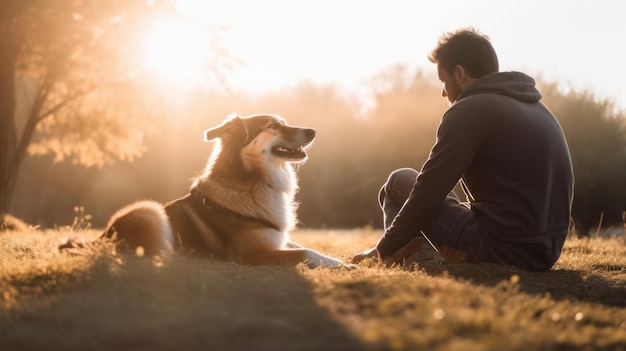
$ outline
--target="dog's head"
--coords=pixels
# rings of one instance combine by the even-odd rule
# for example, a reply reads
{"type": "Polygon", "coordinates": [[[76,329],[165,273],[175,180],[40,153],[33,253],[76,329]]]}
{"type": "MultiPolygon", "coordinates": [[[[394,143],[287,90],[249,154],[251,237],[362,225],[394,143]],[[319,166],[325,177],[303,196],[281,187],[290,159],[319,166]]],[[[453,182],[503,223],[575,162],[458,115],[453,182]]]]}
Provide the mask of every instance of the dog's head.
{"type": "Polygon", "coordinates": [[[294,163],[303,162],[307,157],[306,149],[313,141],[316,133],[315,129],[291,126],[280,116],[268,114],[261,114],[245,117],[241,117],[237,115],[233,115],[228,118],[220,125],[205,131],[205,142],[220,138],[222,143],[222,152],[236,152],[240,150],[242,157],[255,159],[256,158],[279,163],[294,163]]]}
{"type": "Polygon", "coordinates": [[[245,117],[231,115],[220,125],[205,131],[205,141],[218,140],[202,175],[195,178],[192,188],[198,189],[205,197],[209,197],[218,204],[238,213],[257,218],[263,218],[271,223],[275,223],[275,227],[288,230],[296,224],[294,196],[298,189],[297,179],[294,165],[305,161],[307,157],[307,149],[314,140],[316,133],[314,129],[289,126],[283,118],[275,115],[262,114],[245,117]]]}

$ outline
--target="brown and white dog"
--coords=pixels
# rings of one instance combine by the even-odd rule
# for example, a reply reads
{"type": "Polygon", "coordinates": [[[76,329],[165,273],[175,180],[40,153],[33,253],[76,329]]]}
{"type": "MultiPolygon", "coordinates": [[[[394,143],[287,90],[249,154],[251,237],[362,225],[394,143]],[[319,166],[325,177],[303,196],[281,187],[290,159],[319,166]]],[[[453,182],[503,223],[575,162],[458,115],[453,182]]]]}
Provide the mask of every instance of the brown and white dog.
{"type": "Polygon", "coordinates": [[[280,116],[261,114],[243,118],[236,115],[229,116],[221,125],[205,131],[205,141],[218,141],[203,173],[195,178],[189,194],[164,205],[153,201],[139,201],[119,210],[111,218],[102,237],[113,239],[120,244],[135,249],[141,246],[146,254],[169,253],[174,250],[199,254],[250,265],[295,265],[304,261],[309,267],[342,265],[342,261],[303,247],[291,241],[289,235],[296,225],[296,207],[294,197],[298,189],[296,176],[293,165],[304,162],[307,158],[306,148],[313,142],[316,133],[314,129],[290,126],[280,116]]]}

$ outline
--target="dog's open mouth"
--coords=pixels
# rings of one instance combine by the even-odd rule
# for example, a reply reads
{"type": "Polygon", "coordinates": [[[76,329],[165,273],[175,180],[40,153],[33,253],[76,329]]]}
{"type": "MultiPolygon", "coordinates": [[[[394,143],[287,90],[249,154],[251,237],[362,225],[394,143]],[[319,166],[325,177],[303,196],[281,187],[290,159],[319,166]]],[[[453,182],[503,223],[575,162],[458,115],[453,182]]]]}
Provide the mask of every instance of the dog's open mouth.
{"type": "Polygon", "coordinates": [[[293,159],[304,159],[307,155],[303,147],[292,148],[284,146],[275,146],[271,150],[273,154],[279,157],[293,159]]]}

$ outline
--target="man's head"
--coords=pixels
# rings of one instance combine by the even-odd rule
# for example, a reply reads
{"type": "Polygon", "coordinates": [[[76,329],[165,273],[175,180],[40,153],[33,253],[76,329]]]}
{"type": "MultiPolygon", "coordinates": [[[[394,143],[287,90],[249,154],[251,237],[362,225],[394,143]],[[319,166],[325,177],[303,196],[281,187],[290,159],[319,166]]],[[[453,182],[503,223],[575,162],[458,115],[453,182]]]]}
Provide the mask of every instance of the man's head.
{"type": "Polygon", "coordinates": [[[440,37],[437,45],[428,57],[431,62],[437,64],[439,78],[444,84],[442,96],[447,97],[450,102],[454,102],[465,88],[474,81],[486,75],[493,73],[498,72],[498,59],[495,51],[488,37],[473,28],[463,28],[451,33],[445,33],[440,37]]]}

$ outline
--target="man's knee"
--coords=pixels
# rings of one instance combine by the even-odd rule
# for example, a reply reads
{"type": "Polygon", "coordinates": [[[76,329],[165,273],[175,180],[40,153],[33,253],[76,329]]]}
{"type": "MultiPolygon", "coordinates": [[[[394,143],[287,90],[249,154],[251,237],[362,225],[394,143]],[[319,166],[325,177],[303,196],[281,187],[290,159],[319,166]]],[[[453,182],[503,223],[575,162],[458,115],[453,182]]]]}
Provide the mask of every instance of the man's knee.
{"type": "Polygon", "coordinates": [[[393,191],[402,193],[406,191],[407,188],[412,188],[414,184],[416,178],[419,173],[415,170],[410,168],[400,168],[402,169],[397,169],[389,174],[386,182],[382,186],[380,190],[378,195],[379,203],[382,207],[383,201],[386,197],[388,193],[393,191]]]}
{"type": "Polygon", "coordinates": [[[419,172],[414,169],[410,168],[402,168],[394,171],[390,174],[386,183],[386,187],[391,189],[404,188],[409,186],[412,188],[415,182],[419,172]]]}

